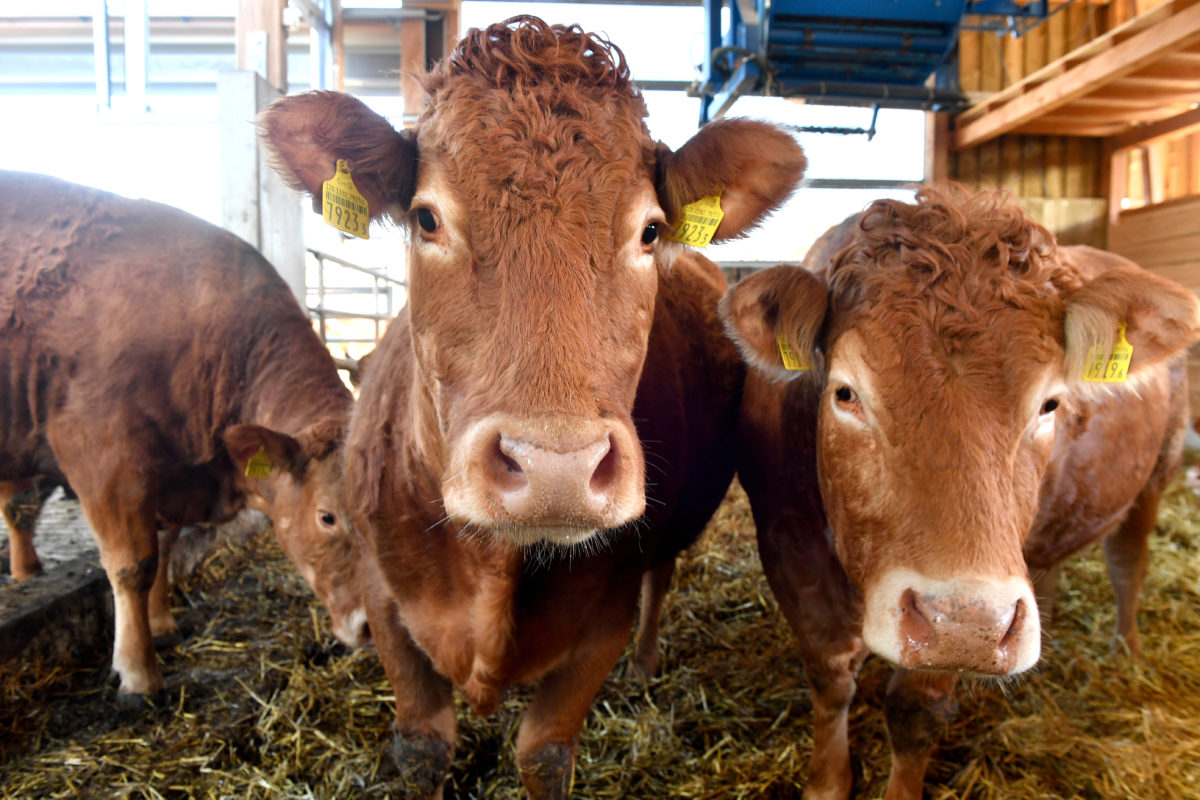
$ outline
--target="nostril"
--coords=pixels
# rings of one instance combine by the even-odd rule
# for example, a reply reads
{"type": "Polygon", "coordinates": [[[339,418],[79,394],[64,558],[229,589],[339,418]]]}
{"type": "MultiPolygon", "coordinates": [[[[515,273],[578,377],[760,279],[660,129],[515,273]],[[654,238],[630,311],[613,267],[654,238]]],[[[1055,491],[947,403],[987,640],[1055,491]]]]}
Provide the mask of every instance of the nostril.
{"type": "Polygon", "coordinates": [[[360,636],[360,640],[364,645],[372,643],[372,637],[369,623],[364,622],[361,629],[360,636]]]}
{"type": "Polygon", "coordinates": [[[899,606],[900,616],[901,643],[904,650],[911,652],[918,651],[935,645],[937,641],[937,634],[931,621],[919,607],[917,593],[910,588],[904,591],[901,597],[899,606]]]}
{"type": "Polygon", "coordinates": [[[528,478],[518,461],[514,458],[508,441],[501,435],[494,440],[490,451],[487,471],[496,489],[506,492],[518,491],[528,486],[528,478]]]}
{"type": "Polygon", "coordinates": [[[999,644],[999,649],[1007,649],[1010,645],[1019,641],[1027,613],[1026,605],[1024,599],[1018,599],[1015,606],[1011,622],[1006,631],[999,644]]]}
{"type": "Polygon", "coordinates": [[[608,439],[608,448],[594,470],[589,483],[590,490],[596,494],[606,495],[611,494],[617,484],[619,461],[619,454],[615,443],[610,435],[608,439]]]}

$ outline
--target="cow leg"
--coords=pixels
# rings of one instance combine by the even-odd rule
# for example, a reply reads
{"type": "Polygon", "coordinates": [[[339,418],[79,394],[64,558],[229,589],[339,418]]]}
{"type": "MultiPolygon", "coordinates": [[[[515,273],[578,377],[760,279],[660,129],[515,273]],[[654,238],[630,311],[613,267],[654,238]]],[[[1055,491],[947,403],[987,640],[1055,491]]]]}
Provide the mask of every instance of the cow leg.
{"type": "Polygon", "coordinates": [[[42,571],[42,566],[35,550],[33,540],[36,523],[45,500],[53,487],[43,492],[38,484],[30,479],[12,482],[0,482],[0,501],[3,505],[3,514],[9,528],[9,549],[10,571],[15,581],[22,581],[42,571]]]}
{"type": "Polygon", "coordinates": [[[119,678],[118,700],[124,703],[136,695],[150,695],[160,692],[165,686],[158,664],[149,619],[149,594],[158,565],[158,546],[155,504],[158,489],[147,476],[152,475],[150,463],[124,432],[98,429],[95,422],[59,419],[48,428],[49,442],[79,500],[98,545],[101,561],[113,589],[114,623],[113,671],[119,678]],[[115,440],[124,442],[120,448],[111,445],[115,440]]]}
{"type": "Polygon", "coordinates": [[[638,673],[647,681],[659,674],[660,660],[659,634],[662,610],[675,568],[675,559],[671,558],[659,566],[648,569],[643,575],[642,580],[639,620],[633,653],[633,664],[638,673]]]}
{"type": "Polygon", "coordinates": [[[887,727],[892,748],[892,767],[884,800],[921,800],[928,762],[937,743],[947,730],[958,709],[952,694],[957,681],[957,674],[938,672],[919,672],[897,669],[889,682],[885,704],[887,727]]]}
{"type": "Polygon", "coordinates": [[[393,725],[392,757],[397,767],[404,797],[440,800],[453,757],[456,727],[451,684],[435,671],[427,656],[419,650],[400,621],[395,603],[387,594],[381,578],[375,575],[375,580],[365,579],[363,592],[369,626],[381,660],[395,695],[396,715],[393,725]]]}
{"type": "Polygon", "coordinates": [[[170,581],[169,574],[171,550],[179,534],[179,526],[171,526],[158,531],[158,557],[156,573],[148,596],[148,608],[150,629],[155,638],[167,636],[176,633],[177,627],[170,605],[170,581]]]}
{"type": "Polygon", "coordinates": [[[1140,655],[1141,649],[1137,620],[1138,601],[1148,565],[1148,538],[1156,522],[1160,492],[1144,490],[1138,498],[1125,519],[1115,532],[1103,539],[1109,577],[1116,599],[1116,620],[1112,644],[1113,652],[1127,651],[1134,656],[1140,655]]]}
{"type": "Polygon", "coordinates": [[[848,711],[856,690],[856,676],[867,653],[853,621],[859,615],[852,590],[834,554],[826,542],[818,514],[810,521],[758,525],[760,558],[771,589],[796,639],[811,691],[813,710],[813,750],[809,762],[808,781],[803,794],[805,800],[843,800],[851,795],[852,777],[848,738],[848,711]]]}
{"type": "Polygon", "coordinates": [[[522,719],[516,745],[516,756],[522,782],[532,800],[561,800],[569,796],[573,782],[574,767],[579,738],[585,718],[598,691],[619,660],[627,640],[633,613],[632,604],[627,614],[616,614],[607,624],[591,633],[555,670],[544,677],[522,719]]]}

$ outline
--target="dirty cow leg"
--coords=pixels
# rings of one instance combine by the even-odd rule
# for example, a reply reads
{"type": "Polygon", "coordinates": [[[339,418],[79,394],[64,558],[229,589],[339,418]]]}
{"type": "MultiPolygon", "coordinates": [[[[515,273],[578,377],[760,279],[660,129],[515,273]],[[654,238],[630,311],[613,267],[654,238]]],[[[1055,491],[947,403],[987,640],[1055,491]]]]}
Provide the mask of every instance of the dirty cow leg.
{"type": "Polygon", "coordinates": [[[953,693],[957,680],[956,673],[919,672],[897,669],[889,682],[885,704],[887,726],[893,754],[892,767],[884,800],[921,800],[926,769],[934,747],[947,730],[957,711],[953,693]]]}
{"type": "Polygon", "coordinates": [[[634,609],[630,607],[627,614],[616,614],[579,644],[563,663],[543,678],[521,722],[516,745],[516,756],[522,782],[532,800],[560,800],[569,796],[573,782],[574,767],[580,732],[596,694],[619,659],[628,637],[634,609]]]}
{"type": "Polygon", "coordinates": [[[115,491],[96,499],[79,486],[81,503],[98,541],[101,559],[113,590],[115,631],[112,664],[113,671],[119,676],[121,694],[151,695],[164,689],[164,682],[158,667],[148,613],[149,594],[157,568],[157,534],[153,515],[148,502],[140,504],[130,496],[133,490],[115,491]]]}
{"type": "Polygon", "coordinates": [[[1103,540],[1109,577],[1116,599],[1116,620],[1111,650],[1118,653],[1127,650],[1133,657],[1141,654],[1140,638],[1137,623],[1138,603],[1148,564],[1148,537],[1156,522],[1160,492],[1144,490],[1118,529],[1103,540]]]}
{"type": "Polygon", "coordinates": [[[12,482],[0,482],[0,501],[3,505],[3,514],[10,530],[9,543],[10,572],[15,580],[22,581],[43,571],[35,549],[33,540],[36,523],[46,498],[52,489],[43,491],[32,479],[12,482]]]}
{"type": "Polygon", "coordinates": [[[427,656],[419,650],[400,621],[397,607],[378,580],[364,580],[364,598],[369,626],[390,683],[395,693],[396,717],[394,721],[391,754],[398,771],[401,797],[423,800],[430,798],[440,800],[453,757],[456,729],[451,684],[435,671],[427,656]]]}
{"type": "Polygon", "coordinates": [[[170,606],[170,582],[169,573],[171,550],[179,534],[179,526],[172,526],[158,531],[158,557],[157,568],[153,583],[149,593],[148,604],[150,628],[154,638],[168,636],[176,632],[177,628],[170,606]]]}
{"type": "Polygon", "coordinates": [[[658,674],[660,662],[659,634],[662,610],[675,567],[675,559],[672,558],[662,564],[649,569],[643,574],[641,590],[640,612],[632,659],[634,667],[644,679],[649,680],[658,674]]]}

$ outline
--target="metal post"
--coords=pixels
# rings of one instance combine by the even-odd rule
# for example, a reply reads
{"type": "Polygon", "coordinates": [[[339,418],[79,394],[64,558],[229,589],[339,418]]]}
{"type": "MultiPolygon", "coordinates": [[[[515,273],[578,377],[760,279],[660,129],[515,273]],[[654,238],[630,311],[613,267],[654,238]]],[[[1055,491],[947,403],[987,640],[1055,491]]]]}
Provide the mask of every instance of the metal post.
{"type": "Polygon", "coordinates": [[[97,104],[99,110],[111,109],[112,86],[111,81],[111,52],[107,0],[93,0],[95,11],[93,15],[93,30],[97,104]]]}

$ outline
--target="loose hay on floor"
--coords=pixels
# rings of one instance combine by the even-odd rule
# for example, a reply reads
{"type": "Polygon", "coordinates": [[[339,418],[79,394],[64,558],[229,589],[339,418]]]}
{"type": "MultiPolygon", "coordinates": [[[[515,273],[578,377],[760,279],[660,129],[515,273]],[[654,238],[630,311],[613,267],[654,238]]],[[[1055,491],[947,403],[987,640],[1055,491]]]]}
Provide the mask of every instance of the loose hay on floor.
{"type": "MultiPolygon", "coordinates": [[[[0,798],[383,798],[392,793],[385,750],[390,744],[390,688],[373,651],[347,652],[330,635],[325,615],[268,534],[217,555],[175,593],[185,636],[161,655],[172,701],[166,707],[133,716],[117,713],[105,678],[107,658],[72,668],[12,662],[0,677],[0,798]]],[[[1114,611],[1101,553],[1095,548],[1063,569],[1058,618],[1047,630],[1043,661],[1032,675],[1005,684],[973,683],[960,692],[960,714],[930,767],[928,796],[940,800],[967,798],[1200,798],[1200,505],[1190,491],[1177,487],[1165,500],[1140,613],[1145,657],[1137,662],[1107,656],[1114,611]]],[[[810,703],[794,647],[757,564],[751,519],[743,494],[734,490],[700,545],[682,559],[664,622],[664,676],[645,686],[622,665],[603,689],[587,722],[575,783],[578,798],[796,798],[801,794],[811,742],[810,703]]],[[[515,692],[491,718],[480,721],[459,707],[460,741],[446,798],[519,798],[512,751],[525,692],[515,692]]],[[[880,705],[890,670],[874,659],[864,669],[850,723],[857,796],[878,797],[886,784],[888,752],[880,705]]]]}

